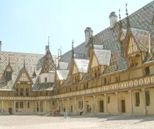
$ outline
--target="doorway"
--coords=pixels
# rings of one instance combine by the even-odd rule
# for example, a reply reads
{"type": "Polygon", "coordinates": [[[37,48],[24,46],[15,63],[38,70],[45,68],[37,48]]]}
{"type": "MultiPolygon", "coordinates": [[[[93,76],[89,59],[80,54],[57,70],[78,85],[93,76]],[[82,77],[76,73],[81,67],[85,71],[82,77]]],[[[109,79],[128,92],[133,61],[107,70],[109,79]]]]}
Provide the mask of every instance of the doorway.
{"type": "Polygon", "coordinates": [[[121,110],[123,114],[124,112],[125,114],[126,110],[125,108],[126,108],[125,104],[125,100],[121,100],[121,110]]]}
{"type": "Polygon", "coordinates": [[[100,112],[104,112],[104,101],[102,100],[101,99],[99,104],[100,106],[100,112]]]}
{"type": "Polygon", "coordinates": [[[7,109],[9,110],[9,114],[12,115],[12,108],[7,109]]]}

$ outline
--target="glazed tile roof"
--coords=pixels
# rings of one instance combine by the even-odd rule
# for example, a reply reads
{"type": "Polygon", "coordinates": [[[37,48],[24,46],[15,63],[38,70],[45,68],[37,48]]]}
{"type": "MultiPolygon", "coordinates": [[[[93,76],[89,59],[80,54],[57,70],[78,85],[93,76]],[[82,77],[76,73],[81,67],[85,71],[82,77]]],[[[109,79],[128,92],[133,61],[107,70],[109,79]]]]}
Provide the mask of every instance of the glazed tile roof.
{"type": "MultiPolygon", "coordinates": [[[[108,73],[113,72],[119,70],[126,69],[127,67],[127,65],[125,59],[121,56],[120,43],[118,37],[121,30],[120,27],[120,22],[116,22],[114,29],[109,27],[103,30],[97,34],[93,36],[93,40],[90,40],[94,43],[93,44],[99,45],[103,45],[103,48],[107,50],[111,50],[111,65],[106,68],[105,73],[108,73]]],[[[154,14],[154,1],[153,1],[148,4],[135,12],[129,16],[130,27],[133,28],[133,34],[134,34],[136,39],[140,42],[140,45],[142,48],[147,47],[147,44],[146,44],[148,32],[150,32],[151,38],[151,49],[153,53],[154,51],[154,25],[152,25],[153,18],[154,14]],[[144,39],[140,39],[141,35],[142,36],[146,37],[144,39]]],[[[86,49],[85,44],[84,42],[78,46],[74,49],[76,54],[81,52],[82,55],[86,55],[85,57],[87,58],[87,47],[86,49]]],[[[69,61],[71,57],[71,51],[69,51],[62,56],[62,60],[65,61],[69,61]]],[[[122,25],[122,29],[127,29],[127,19],[125,18],[121,20],[122,25]]]]}

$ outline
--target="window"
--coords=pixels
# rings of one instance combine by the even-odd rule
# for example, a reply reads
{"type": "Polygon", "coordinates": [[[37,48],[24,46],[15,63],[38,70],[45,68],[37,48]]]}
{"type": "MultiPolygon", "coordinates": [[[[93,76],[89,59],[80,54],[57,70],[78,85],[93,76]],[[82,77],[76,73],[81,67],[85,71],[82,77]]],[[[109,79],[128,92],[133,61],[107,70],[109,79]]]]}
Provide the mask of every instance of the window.
{"type": "Polygon", "coordinates": [[[109,95],[107,101],[109,105],[110,102],[110,97],[109,95]]]}
{"type": "Polygon", "coordinates": [[[106,77],[105,79],[104,77],[104,83],[106,86],[107,81],[106,77]]]}
{"type": "Polygon", "coordinates": [[[20,102],[20,108],[23,108],[23,102],[20,102]]]}
{"type": "Polygon", "coordinates": [[[17,95],[19,95],[19,93],[17,92],[19,92],[17,87],[16,89],[17,95]]]}
{"type": "Polygon", "coordinates": [[[30,89],[26,88],[26,96],[29,96],[29,90],[30,89]]]}
{"type": "Polygon", "coordinates": [[[16,102],[16,107],[18,110],[18,102],[16,102]]]}
{"type": "Polygon", "coordinates": [[[47,83],[47,77],[45,77],[44,80],[45,83],[47,83]]]}
{"type": "Polygon", "coordinates": [[[83,101],[79,101],[79,109],[82,109],[83,107],[83,101]]]}
{"type": "Polygon", "coordinates": [[[23,93],[24,89],[22,87],[20,90],[20,96],[23,96],[23,93]]]}
{"type": "Polygon", "coordinates": [[[145,75],[150,75],[150,68],[148,67],[146,67],[144,71],[145,71],[145,75]]]}
{"type": "Polygon", "coordinates": [[[30,106],[29,101],[27,104],[27,108],[31,107],[30,106]]]}
{"type": "Polygon", "coordinates": [[[149,91],[145,91],[145,96],[146,102],[146,106],[149,106],[150,104],[150,92],[149,91]]]}
{"type": "Polygon", "coordinates": [[[135,95],[135,105],[138,106],[140,105],[140,96],[139,92],[136,92],[135,95]]]}

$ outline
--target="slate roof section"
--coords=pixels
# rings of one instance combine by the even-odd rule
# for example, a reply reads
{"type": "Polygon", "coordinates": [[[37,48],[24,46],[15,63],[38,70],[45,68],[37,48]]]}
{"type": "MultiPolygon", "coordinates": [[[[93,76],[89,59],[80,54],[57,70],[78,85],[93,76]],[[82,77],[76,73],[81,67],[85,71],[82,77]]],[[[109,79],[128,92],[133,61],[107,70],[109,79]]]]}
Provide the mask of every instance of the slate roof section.
{"type": "Polygon", "coordinates": [[[59,69],[66,70],[68,67],[68,63],[66,62],[59,62],[59,69]]]}
{"type": "Polygon", "coordinates": [[[74,61],[77,67],[78,71],[78,72],[83,73],[87,73],[88,69],[89,60],[83,59],[74,59],[74,61]]]}
{"type": "MultiPolygon", "coordinates": [[[[103,45],[103,48],[107,50],[111,50],[111,62],[110,66],[108,66],[104,72],[107,73],[113,72],[119,70],[125,69],[127,68],[127,64],[125,60],[121,55],[120,44],[118,37],[121,30],[120,26],[120,22],[115,23],[115,27],[111,29],[110,27],[107,28],[103,30],[97,34],[93,36],[93,40],[89,40],[93,42],[93,44],[99,45],[103,45]]],[[[152,47],[151,45],[152,52],[154,52],[154,25],[152,25],[152,22],[154,14],[154,1],[151,2],[135,12],[129,16],[130,27],[135,29],[136,30],[140,30],[138,31],[134,31],[138,33],[135,34],[137,37],[135,38],[140,39],[138,38],[137,38],[140,31],[141,30],[143,30],[143,32],[148,31],[150,32],[152,41],[151,43],[152,47]]],[[[83,43],[81,44],[75,48],[75,53],[79,53],[87,55],[87,48],[85,47],[85,43],[83,43]]],[[[62,60],[69,61],[71,57],[71,51],[69,51],[62,56],[62,60]]],[[[122,27],[122,29],[127,29],[127,20],[125,17],[122,21],[121,19],[122,27]]]]}
{"type": "Polygon", "coordinates": [[[94,52],[99,64],[101,65],[105,65],[109,66],[110,64],[111,55],[111,51],[109,50],[108,50],[94,49],[94,52]]]}
{"type": "Polygon", "coordinates": [[[62,80],[66,80],[69,72],[69,70],[58,70],[56,71],[59,79],[62,80]]]}
{"type": "MultiPolygon", "coordinates": [[[[88,49],[85,47],[85,43],[83,41],[83,43],[76,47],[74,49],[75,58],[86,59],[88,59],[88,52],[87,54],[88,49]]],[[[65,62],[70,62],[71,60],[72,54],[72,50],[69,51],[62,55],[60,61],[65,62]]]]}

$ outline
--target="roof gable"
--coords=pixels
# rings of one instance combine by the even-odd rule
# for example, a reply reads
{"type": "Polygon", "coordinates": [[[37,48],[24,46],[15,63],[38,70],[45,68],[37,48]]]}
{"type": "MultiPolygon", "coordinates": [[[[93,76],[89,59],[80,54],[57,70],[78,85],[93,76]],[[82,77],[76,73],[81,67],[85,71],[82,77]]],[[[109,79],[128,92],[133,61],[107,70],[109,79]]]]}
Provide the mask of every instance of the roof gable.
{"type": "Polygon", "coordinates": [[[109,50],[103,50],[105,49],[102,50],[94,49],[94,53],[98,61],[99,65],[110,65],[111,53],[111,51],[109,50]]]}
{"type": "Polygon", "coordinates": [[[74,59],[74,61],[78,70],[78,72],[83,73],[87,73],[88,69],[89,60],[83,59],[74,59]]]}
{"type": "Polygon", "coordinates": [[[55,71],[55,65],[51,54],[50,50],[47,50],[47,51],[44,57],[43,58],[43,62],[40,74],[43,73],[48,73],[50,71],[55,71]]]}
{"type": "Polygon", "coordinates": [[[29,75],[25,67],[23,67],[20,71],[15,82],[15,84],[21,82],[27,82],[31,84],[32,84],[32,80],[29,75]]]}
{"type": "Polygon", "coordinates": [[[58,70],[56,71],[58,79],[61,80],[66,80],[69,72],[68,70],[58,70]]]}

